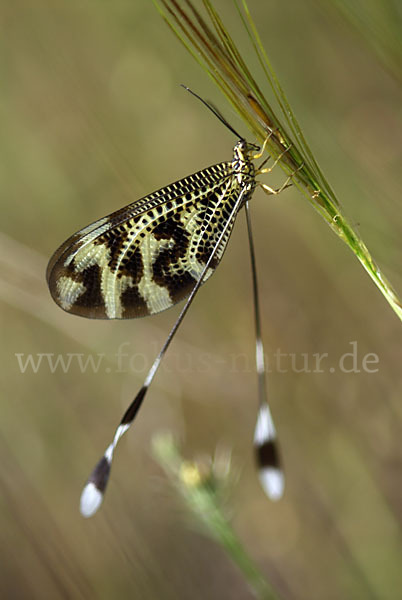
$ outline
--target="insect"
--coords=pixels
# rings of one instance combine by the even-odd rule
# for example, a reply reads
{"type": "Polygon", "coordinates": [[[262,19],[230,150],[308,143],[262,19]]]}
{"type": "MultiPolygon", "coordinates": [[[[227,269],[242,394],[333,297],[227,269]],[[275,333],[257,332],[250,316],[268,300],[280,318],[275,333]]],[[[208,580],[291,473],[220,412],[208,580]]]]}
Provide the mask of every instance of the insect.
{"type": "Polygon", "coordinates": [[[50,260],[47,271],[47,280],[52,297],[61,308],[70,313],[84,317],[100,319],[125,319],[151,315],[162,311],[187,298],[182,310],[137,394],[123,416],[116,430],[112,441],[90,475],[81,496],[80,507],[83,516],[88,517],[94,514],[101,504],[109,477],[114,451],[120,439],[132,424],[164,355],[201,285],[212,275],[222,258],[239,211],[244,207],[246,212],[252,268],[256,334],[256,364],[259,386],[259,409],[254,439],[261,483],[267,494],[273,499],[278,499],[283,493],[284,481],[276,445],[276,433],[266,395],[264,351],[262,342],[255,259],[249,210],[249,200],[258,184],[269,194],[278,193],[289,184],[290,177],[278,191],[256,180],[258,174],[270,172],[274,167],[263,169],[266,161],[257,170],[253,162],[262,156],[266,141],[262,149],[241,137],[215,108],[186,87],[239,139],[234,147],[232,160],[213,165],[150,194],[78,231],[59,247],[50,260]]]}

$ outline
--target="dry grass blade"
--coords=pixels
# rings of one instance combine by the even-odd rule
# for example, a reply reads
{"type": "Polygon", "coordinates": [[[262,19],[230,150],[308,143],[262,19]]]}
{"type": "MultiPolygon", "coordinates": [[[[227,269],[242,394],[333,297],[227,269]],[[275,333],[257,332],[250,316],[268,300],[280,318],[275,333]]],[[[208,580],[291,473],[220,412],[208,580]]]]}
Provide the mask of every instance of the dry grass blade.
{"type": "Polygon", "coordinates": [[[205,19],[191,0],[180,3],[174,0],[154,0],[160,12],[175,34],[215,82],[260,143],[269,138],[265,149],[275,158],[280,157],[279,163],[285,172],[292,177],[293,182],[325,220],[330,227],[348,246],[354,253],[400,319],[402,320],[402,302],[375,262],[363,241],[345,217],[331,187],[320,170],[311,152],[266,54],[245,0],[242,0],[242,6],[235,0],[233,2],[239,13],[265,76],[275,95],[286,127],[280,120],[241,55],[228,30],[210,0],[201,0],[206,13],[205,19]]]}

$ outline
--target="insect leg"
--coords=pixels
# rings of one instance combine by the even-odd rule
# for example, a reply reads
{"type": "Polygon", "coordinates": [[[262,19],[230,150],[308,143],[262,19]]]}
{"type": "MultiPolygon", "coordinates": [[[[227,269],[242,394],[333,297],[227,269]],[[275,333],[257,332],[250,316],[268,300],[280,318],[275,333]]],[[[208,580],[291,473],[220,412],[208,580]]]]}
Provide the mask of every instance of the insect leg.
{"type": "MultiPolygon", "coordinates": [[[[280,194],[283,190],[292,185],[291,181],[294,175],[305,166],[303,162],[300,166],[289,175],[284,183],[280,188],[276,189],[275,189],[271,187],[266,184],[259,182],[257,182],[257,185],[262,188],[264,192],[265,192],[269,195],[276,195],[280,194]]],[[[259,173],[263,173],[267,171],[265,170],[261,171],[259,173]]]]}
{"type": "MultiPolygon", "coordinates": [[[[290,149],[292,147],[291,145],[281,152],[281,153],[275,160],[271,167],[263,169],[262,168],[266,161],[264,161],[256,171],[256,175],[270,173],[282,158],[290,149]]],[[[265,140],[263,148],[264,147],[269,138],[269,137],[265,140]]]]}

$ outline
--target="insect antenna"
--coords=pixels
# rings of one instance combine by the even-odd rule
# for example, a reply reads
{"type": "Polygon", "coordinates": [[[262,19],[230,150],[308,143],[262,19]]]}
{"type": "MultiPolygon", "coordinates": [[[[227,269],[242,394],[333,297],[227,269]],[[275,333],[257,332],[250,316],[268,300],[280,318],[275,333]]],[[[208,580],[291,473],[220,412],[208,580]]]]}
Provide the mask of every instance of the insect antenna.
{"type": "Polygon", "coordinates": [[[239,134],[228,122],[225,118],[216,107],[211,104],[194,92],[188,87],[183,84],[179,84],[191,94],[202,102],[225,126],[241,140],[244,140],[243,136],[239,135],[239,134]]]}
{"type": "Polygon", "coordinates": [[[267,399],[266,370],[262,338],[260,308],[259,302],[257,273],[250,212],[248,200],[245,205],[251,264],[253,296],[255,320],[256,346],[256,366],[258,381],[259,408],[254,437],[254,443],[259,471],[259,476],[262,487],[270,499],[278,500],[282,497],[284,488],[284,478],[280,462],[276,438],[276,431],[267,399]]]}
{"type": "Polygon", "coordinates": [[[111,466],[114,452],[119,441],[133,423],[151,383],[170,344],[185,316],[208,271],[216,253],[225,237],[226,232],[234,219],[243,202],[243,198],[247,190],[243,188],[238,197],[229,216],[225,222],[218,239],[201,273],[165,342],[149,371],[142,386],[124,414],[116,430],[112,441],[90,475],[82,492],[80,502],[80,512],[85,517],[90,517],[97,511],[102,502],[110,474],[111,466]]]}

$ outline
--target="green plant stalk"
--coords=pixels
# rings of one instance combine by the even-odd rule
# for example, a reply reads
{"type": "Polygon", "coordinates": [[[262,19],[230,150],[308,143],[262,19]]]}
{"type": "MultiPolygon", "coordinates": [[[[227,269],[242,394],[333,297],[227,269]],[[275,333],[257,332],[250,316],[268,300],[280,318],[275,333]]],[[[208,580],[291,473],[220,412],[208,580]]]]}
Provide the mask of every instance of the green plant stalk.
{"type": "Polygon", "coordinates": [[[218,86],[259,142],[267,141],[266,147],[270,155],[277,159],[281,167],[336,234],[353,252],[397,315],[402,321],[402,304],[392,286],[373,259],[364,242],[346,219],[331,187],[320,170],[306,141],[266,54],[245,0],[233,0],[266,78],[275,96],[286,126],[282,124],[271,105],[267,100],[210,0],[201,0],[209,22],[204,19],[191,0],[185,0],[181,4],[176,0],[154,0],[159,12],[177,37],[218,86]]]}
{"type": "Polygon", "coordinates": [[[278,596],[254,562],[247,553],[242,543],[235,533],[226,516],[219,500],[219,484],[215,485],[213,478],[205,478],[195,465],[185,462],[179,453],[178,449],[171,436],[161,434],[153,437],[153,454],[170,480],[182,496],[188,508],[209,536],[215,541],[221,545],[228,555],[241,571],[250,588],[254,593],[255,597],[261,600],[278,600],[278,596]],[[191,472],[191,477],[185,474],[191,472]]]}

